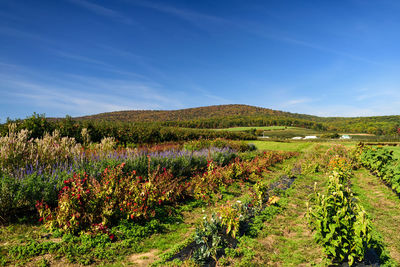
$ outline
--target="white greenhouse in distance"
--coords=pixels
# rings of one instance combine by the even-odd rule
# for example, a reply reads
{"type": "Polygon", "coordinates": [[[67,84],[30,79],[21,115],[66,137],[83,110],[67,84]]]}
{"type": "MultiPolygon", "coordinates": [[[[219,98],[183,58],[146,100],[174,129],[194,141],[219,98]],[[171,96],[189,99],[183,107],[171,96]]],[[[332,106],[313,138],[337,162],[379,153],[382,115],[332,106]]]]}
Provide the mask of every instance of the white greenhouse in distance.
{"type": "Polygon", "coordinates": [[[296,140],[304,139],[301,137],[294,137],[291,139],[296,140]]]}
{"type": "Polygon", "coordinates": [[[317,136],[305,136],[304,139],[317,139],[317,136]]]}
{"type": "Polygon", "coordinates": [[[339,138],[342,139],[350,139],[352,138],[348,135],[343,135],[339,138]]]}

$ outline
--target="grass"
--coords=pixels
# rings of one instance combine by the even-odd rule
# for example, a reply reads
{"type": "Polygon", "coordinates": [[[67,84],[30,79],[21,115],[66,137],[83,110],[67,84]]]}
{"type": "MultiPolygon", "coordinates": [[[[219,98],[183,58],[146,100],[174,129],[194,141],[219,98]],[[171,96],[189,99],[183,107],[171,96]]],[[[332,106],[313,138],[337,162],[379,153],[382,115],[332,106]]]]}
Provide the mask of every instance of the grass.
{"type": "Polygon", "coordinates": [[[14,224],[9,226],[0,227],[0,265],[9,264],[25,265],[30,264],[37,265],[43,260],[52,265],[60,265],[77,264],[81,265],[94,264],[121,266],[131,263],[146,263],[155,261],[160,253],[167,251],[171,248],[179,241],[185,240],[194,230],[196,223],[202,216],[200,204],[193,201],[182,206],[177,214],[167,218],[165,222],[160,225],[156,225],[157,229],[156,233],[152,232],[147,233],[145,228],[140,228],[133,233],[129,233],[130,229],[129,224],[127,229],[122,228],[117,231],[122,232],[128,237],[112,243],[107,235],[104,239],[100,236],[93,237],[60,235],[56,233],[50,233],[41,225],[14,224]]]}
{"type": "MultiPolygon", "coordinates": [[[[313,235],[309,229],[307,220],[305,216],[306,212],[306,201],[308,197],[313,191],[313,186],[316,181],[323,188],[326,178],[319,176],[308,177],[300,175],[294,182],[291,188],[285,192],[286,196],[284,200],[284,210],[272,220],[266,222],[263,229],[257,238],[253,240],[248,240],[245,244],[248,250],[252,252],[252,259],[245,261],[247,266],[288,266],[315,265],[326,266],[330,263],[322,251],[322,247],[314,241],[313,235]]],[[[289,160],[285,164],[293,164],[294,161],[289,160]]]]}
{"type": "Polygon", "coordinates": [[[395,159],[400,159],[400,146],[389,146],[391,147],[386,147],[386,149],[391,150],[393,150],[393,155],[395,159]]]}
{"type": "Polygon", "coordinates": [[[260,130],[270,131],[275,130],[281,130],[294,129],[298,127],[282,126],[255,126],[253,127],[235,127],[219,129],[215,129],[215,130],[226,131],[248,131],[253,129],[260,130]]]}
{"type": "Polygon", "coordinates": [[[301,152],[311,147],[314,143],[312,142],[284,142],[266,141],[262,141],[256,140],[258,141],[248,141],[248,143],[252,143],[256,146],[258,150],[265,150],[282,151],[286,151],[301,152]]]}
{"type": "Polygon", "coordinates": [[[391,258],[397,262],[397,265],[400,265],[400,233],[398,229],[400,222],[400,199],[392,190],[385,185],[376,177],[372,175],[365,169],[361,169],[355,172],[355,176],[352,180],[352,188],[354,192],[360,200],[363,206],[372,220],[375,227],[382,236],[387,250],[389,250],[391,258]]]}
{"type": "Polygon", "coordinates": [[[314,135],[318,136],[324,133],[325,132],[319,132],[315,130],[304,128],[299,127],[279,126],[265,126],[261,127],[237,127],[221,129],[216,129],[214,130],[236,131],[241,131],[246,132],[244,131],[260,130],[264,130],[265,132],[265,137],[280,139],[286,139],[291,138],[297,136],[306,137],[304,136],[314,135]]]}
{"type": "MultiPolygon", "coordinates": [[[[254,141],[247,141],[247,142],[255,145],[258,150],[286,151],[299,152],[305,152],[311,150],[314,146],[318,145],[322,148],[327,149],[332,146],[340,144],[349,148],[352,148],[356,146],[358,142],[354,142],[348,141],[344,142],[340,141],[320,142],[312,141],[299,141],[287,142],[271,141],[258,140],[254,141]]],[[[400,157],[400,146],[399,148],[399,159],[400,157]]]]}

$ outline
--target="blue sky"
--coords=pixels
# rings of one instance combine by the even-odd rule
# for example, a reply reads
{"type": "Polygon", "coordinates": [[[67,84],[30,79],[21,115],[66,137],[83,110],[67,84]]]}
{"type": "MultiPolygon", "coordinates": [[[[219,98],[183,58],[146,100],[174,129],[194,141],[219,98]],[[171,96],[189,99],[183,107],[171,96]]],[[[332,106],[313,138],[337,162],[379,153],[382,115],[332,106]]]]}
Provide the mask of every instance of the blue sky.
{"type": "Polygon", "coordinates": [[[25,118],[34,112],[51,117],[77,116],[117,110],[144,109],[176,109],[221,104],[246,104],[293,112],[325,116],[356,116],[400,114],[400,1],[368,0],[336,1],[231,0],[227,1],[206,0],[196,1],[115,0],[111,1],[79,0],[40,1],[0,0],[0,118],[2,123],[7,118],[25,118]]]}

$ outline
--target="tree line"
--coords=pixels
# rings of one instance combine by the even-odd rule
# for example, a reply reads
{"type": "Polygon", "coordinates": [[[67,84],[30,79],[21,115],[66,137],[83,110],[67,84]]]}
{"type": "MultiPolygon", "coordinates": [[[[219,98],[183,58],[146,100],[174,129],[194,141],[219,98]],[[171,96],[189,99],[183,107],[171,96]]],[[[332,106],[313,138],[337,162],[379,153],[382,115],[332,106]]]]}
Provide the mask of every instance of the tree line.
{"type": "Polygon", "coordinates": [[[8,126],[12,123],[17,124],[17,130],[26,129],[30,131],[30,138],[41,138],[46,132],[51,134],[55,129],[59,131],[61,136],[73,137],[79,142],[83,142],[82,130],[86,128],[92,142],[98,142],[105,137],[112,137],[116,139],[118,143],[123,145],[132,144],[146,144],[166,142],[184,141],[200,139],[207,139],[222,138],[234,140],[250,140],[255,139],[255,136],[248,133],[240,132],[217,131],[206,129],[196,129],[167,126],[157,123],[134,123],[105,121],[85,120],[74,120],[70,115],[63,119],[53,120],[49,120],[43,115],[35,114],[28,118],[23,120],[19,119],[15,120],[8,119],[6,123],[0,125],[0,135],[5,136],[8,132],[8,126]]]}

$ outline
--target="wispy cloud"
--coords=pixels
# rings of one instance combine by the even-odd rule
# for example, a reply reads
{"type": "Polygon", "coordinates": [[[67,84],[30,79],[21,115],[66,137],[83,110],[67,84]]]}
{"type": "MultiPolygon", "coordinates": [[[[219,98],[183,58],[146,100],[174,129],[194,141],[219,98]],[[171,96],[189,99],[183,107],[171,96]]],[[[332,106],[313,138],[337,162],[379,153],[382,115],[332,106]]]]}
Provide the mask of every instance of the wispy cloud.
{"type": "Polygon", "coordinates": [[[167,73],[166,75],[163,71],[152,64],[151,60],[140,55],[138,55],[129,51],[102,44],[98,44],[97,46],[102,49],[107,53],[111,55],[119,57],[121,59],[128,59],[133,60],[129,63],[132,64],[136,64],[138,65],[145,70],[149,72],[154,76],[163,79],[169,79],[167,73]]]}
{"type": "Polygon", "coordinates": [[[317,50],[331,54],[342,56],[347,58],[361,62],[379,66],[385,66],[381,63],[364,57],[359,56],[339,50],[330,48],[326,46],[320,45],[313,42],[308,41],[297,38],[292,37],[290,33],[279,32],[278,30],[274,29],[266,30],[264,29],[260,30],[261,25],[252,23],[244,22],[238,22],[234,24],[237,28],[259,37],[289,44],[300,46],[317,50]]]}
{"type": "Polygon", "coordinates": [[[37,34],[30,32],[24,31],[10,27],[4,26],[0,26],[0,34],[11,36],[19,38],[30,39],[43,42],[49,43],[53,43],[53,40],[46,38],[38,34],[37,34]]]}
{"type": "Polygon", "coordinates": [[[309,103],[314,101],[316,101],[310,98],[299,98],[297,99],[293,99],[286,102],[282,104],[282,107],[286,107],[299,105],[300,104],[309,103]]]}
{"type": "Polygon", "coordinates": [[[385,65],[381,63],[373,60],[348,53],[323,46],[315,44],[314,43],[296,39],[287,37],[273,37],[277,40],[278,40],[289,43],[306,47],[337,55],[347,57],[347,58],[370,64],[381,66],[385,65]]]}
{"type": "Polygon", "coordinates": [[[230,21],[225,19],[221,17],[216,16],[202,13],[191,10],[176,7],[157,2],[158,3],[146,1],[131,1],[125,0],[128,2],[135,5],[155,10],[159,12],[173,16],[182,19],[202,28],[204,27],[204,23],[230,23],[230,21]]]}
{"type": "Polygon", "coordinates": [[[149,78],[141,74],[132,71],[128,71],[120,68],[113,64],[105,61],[75,53],[62,51],[57,49],[49,49],[49,51],[53,53],[57,56],[65,59],[79,62],[88,64],[93,68],[103,71],[119,75],[146,80],[150,80],[149,78]]]}
{"type": "Polygon", "coordinates": [[[335,105],[328,105],[321,107],[312,109],[314,110],[309,114],[325,117],[354,117],[367,116],[386,115],[380,111],[378,111],[373,108],[367,108],[357,107],[349,105],[337,105],[333,104],[335,105]]]}
{"type": "Polygon", "coordinates": [[[165,92],[160,85],[129,79],[115,79],[99,78],[81,75],[53,73],[46,75],[43,73],[35,75],[30,72],[21,71],[10,73],[5,70],[0,69],[0,78],[2,81],[2,87],[0,91],[0,96],[2,104],[19,106],[24,105],[27,111],[34,112],[45,113],[49,116],[61,116],[68,114],[75,116],[121,110],[146,109],[159,109],[174,108],[182,106],[178,99],[171,93],[165,92]]]}
{"type": "Polygon", "coordinates": [[[65,58],[70,59],[81,62],[87,63],[104,66],[111,67],[113,66],[103,61],[95,59],[89,57],[66,52],[58,50],[53,50],[56,55],[65,58]]]}
{"type": "Polygon", "coordinates": [[[360,101],[360,102],[368,100],[368,101],[385,99],[386,98],[392,100],[400,100],[400,93],[398,90],[394,90],[390,89],[385,86],[378,86],[381,87],[379,90],[375,89],[373,90],[365,89],[362,91],[360,91],[360,94],[356,94],[355,99],[356,101],[360,101]]]}
{"type": "Polygon", "coordinates": [[[203,87],[196,84],[190,83],[189,88],[193,89],[193,90],[198,92],[201,94],[201,98],[207,98],[213,101],[217,101],[216,105],[217,104],[231,104],[232,102],[232,101],[228,99],[224,96],[224,97],[219,96],[209,92],[209,90],[207,90],[203,87]]]}
{"type": "MultiPolygon", "coordinates": [[[[131,109],[134,107],[140,108],[141,107],[139,103],[131,102],[128,104],[126,102],[121,102],[121,98],[112,98],[108,95],[92,93],[83,93],[80,91],[60,92],[53,89],[49,90],[46,86],[26,83],[18,83],[17,86],[28,91],[29,92],[18,92],[11,94],[14,96],[22,99],[23,100],[28,100],[38,108],[43,109],[43,107],[57,109],[57,112],[65,112],[68,114],[76,115],[81,114],[91,114],[110,111],[131,109]],[[121,103],[116,105],[115,102],[121,103]]],[[[142,106],[147,107],[147,104],[142,106]]]]}
{"type": "Polygon", "coordinates": [[[81,7],[84,8],[89,11],[98,15],[108,17],[119,21],[127,24],[131,24],[133,23],[132,19],[124,15],[119,12],[109,8],[90,2],[86,0],[68,0],[68,1],[81,7]]]}

